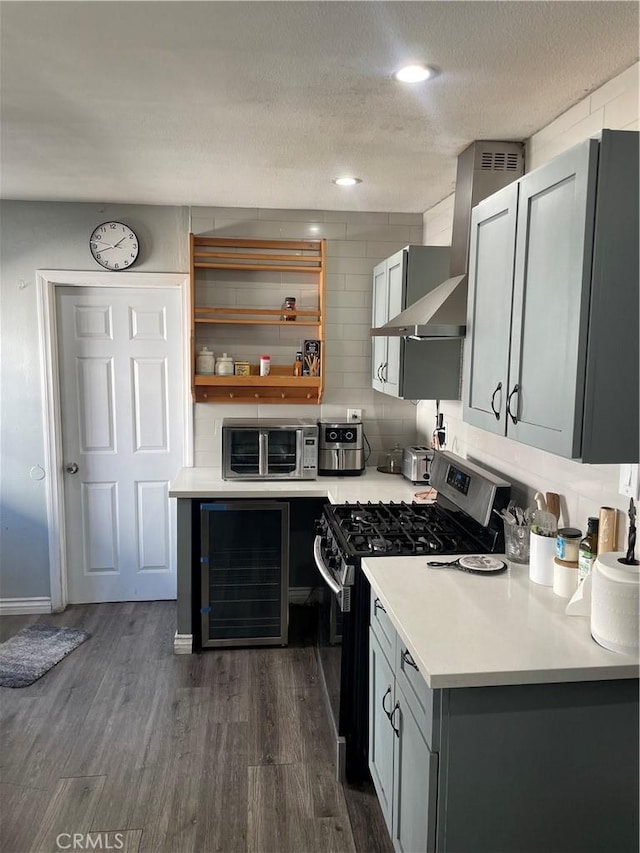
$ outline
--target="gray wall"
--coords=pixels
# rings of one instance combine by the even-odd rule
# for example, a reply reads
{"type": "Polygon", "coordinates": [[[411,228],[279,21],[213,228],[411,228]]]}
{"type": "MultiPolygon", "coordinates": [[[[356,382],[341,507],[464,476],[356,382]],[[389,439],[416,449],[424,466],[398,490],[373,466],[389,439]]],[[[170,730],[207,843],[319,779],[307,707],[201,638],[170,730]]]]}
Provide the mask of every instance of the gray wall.
{"type": "Polygon", "coordinates": [[[108,220],[124,220],[137,232],[142,250],[133,270],[141,272],[186,272],[188,268],[188,208],[173,207],[3,201],[0,205],[1,244],[0,283],[0,598],[17,598],[49,595],[49,572],[45,480],[33,481],[28,474],[33,465],[44,466],[44,446],[38,320],[35,275],[37,269],[101,270],[89,254],[88,238],[96,224],[108,220]]]}

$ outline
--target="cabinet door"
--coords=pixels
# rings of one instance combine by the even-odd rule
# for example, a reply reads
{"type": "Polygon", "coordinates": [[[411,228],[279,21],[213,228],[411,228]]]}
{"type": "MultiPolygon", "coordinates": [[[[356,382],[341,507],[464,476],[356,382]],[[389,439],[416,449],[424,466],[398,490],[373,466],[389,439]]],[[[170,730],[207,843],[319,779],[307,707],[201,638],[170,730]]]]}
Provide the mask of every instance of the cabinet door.
{"type": "Polygon", "coordinates": [[[470,254],[468,311],[464,358],[463,418],[466,422],[501,435],[506,434],[506,409],[517,211],[518,184],[514,182],[475,207],[472,212],[470,254]]]}
{"type": "Polygon", "coordinates": [[[392,710],[394,702],[395,684],[392,667],[387,660],[374,634],[370,628],[369,684],[369,767],[384,818],[391,835],[392,829],[392,807],[394,743],[394,732],[387,714],[392,710]]]}
{"type": "Polygon", "coordinates": [[[435,850],[435,826],[438,760],[437,754],[430,751],[402,690],[397,688],[398,709],[393,716],[393,723],[399,730],[399,736],[394,738],[394,760],[395,780],[392,839],[396,850],[402,853],[424,853],[435,850]]]}
{"type": "MultiPolygon", "coordinates": [[[[401,312],[405,306],[404,301],[407,252],[403,250],[388,258],[387,263],[387,320],[392,318],[401,312]]],[[[400,392],[401,370],[401,358],[404,342],[401,337],[391,337],[387,339],[387,348],[386,365],[383,371],[384,383],[383,389],[386,394],[397,397],[400,392]]]]}
{"type": "Polygon", "coordinates": [[[594,215],[597,141],[589,140],[520,179],[519,190],[511,356],[509,375],[510,412],[507,435],[525,443],[569,458],[579,456],[582,426],[594,215]]]}
{"type": "MultiPolygon", "coordinates": [[[[387,264],[384,260],[373,269],[373,298],[372,327],[382,326],[388,319],[387,309],[388,295],[387,277],[386,272],[387,264]]],[[[387,348],[388,338],[384,337],[372,336],[372,389],[382,392],[384,383],[382,371],[387,360],[387,348]]]]}

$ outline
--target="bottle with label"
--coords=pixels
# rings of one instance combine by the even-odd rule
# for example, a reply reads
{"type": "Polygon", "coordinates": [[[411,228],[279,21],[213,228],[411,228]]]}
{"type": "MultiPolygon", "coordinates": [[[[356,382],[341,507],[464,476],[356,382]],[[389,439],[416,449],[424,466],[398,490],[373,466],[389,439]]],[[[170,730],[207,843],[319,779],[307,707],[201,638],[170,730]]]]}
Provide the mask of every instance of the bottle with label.
{"type": "Polygon", "coordinates": [[[302,351],[296,351],[296,358],[294,363],[293,376],[302,376],[303,370],[302,351]]]}
{"type": "Polygon", "coordinates": [[[268,376],[270,373],[270,368],[271,362],[269,354],[260,356],[259,370],[260,376],[268,376]]]}
{"type": "Polygon", "coordinates": [[[288,312],[295,312],[296,308],[296,297],[286,297],[282,305],[282,309],[283,313],[280,317],[281,321],[296,321],[296,315],[288,312]]]}
{"type": "Polygon", "coordinates": [[[589,573],[597,555],[599,520],[597,517],[588,517],[586,536],[581,540],[579,547],[578,560],[578,566],[579,580],[582,581],[589,573]]]}

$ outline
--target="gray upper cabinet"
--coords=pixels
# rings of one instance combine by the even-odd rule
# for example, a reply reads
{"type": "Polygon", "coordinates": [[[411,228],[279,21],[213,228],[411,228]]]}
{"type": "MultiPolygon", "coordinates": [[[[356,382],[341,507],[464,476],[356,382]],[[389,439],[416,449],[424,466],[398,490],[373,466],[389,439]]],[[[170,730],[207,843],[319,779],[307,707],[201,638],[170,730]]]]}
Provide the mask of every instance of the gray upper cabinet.
{"type": "MultiPolygon", "coordinates": [[[[372,341],[372,388],[391,396],[407,399],[459,399],[462,350],[461,340],[432,340],[416,341],[395,337],[373,336],[372,341]]],[[[380,327],[449,277],[450,247],[410,245],[375,266],[373,273],[373,303],[372,326],[380,327]]]]}
{"type": "Polygon", "coordinates": [[[464,419],[470,423],[564,457],[595,463],[635,462],[638,458],[638,137],[637,132],[603,131],[601,140],[587,140],[480,203],[473,211],[470,253],[470,290],[463,399],[464,419]]]}

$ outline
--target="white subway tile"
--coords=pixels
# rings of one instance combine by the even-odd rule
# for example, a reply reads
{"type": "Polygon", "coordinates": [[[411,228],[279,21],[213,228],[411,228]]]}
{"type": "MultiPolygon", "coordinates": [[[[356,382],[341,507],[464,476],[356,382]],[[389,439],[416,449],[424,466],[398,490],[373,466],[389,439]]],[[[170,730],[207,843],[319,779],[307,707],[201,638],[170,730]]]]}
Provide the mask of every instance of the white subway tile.
{"type": "Polygon", "coordinates": [[[367,291],[351,291],[344,290],[340,291],[331,291],[326,294],[326,306],[333,308],[337,307],[346,308],[369,308],[371,304],[371,300],[367,291]]]}
{"type": "Polygon", "coordinates": [[[345,274],[336,274],[334,273],[325,275],[325,293],[332,291],[343,291],[346,286],[346,278],[345,274]]]}
{"type": "Polygon", "coordinates": [[[366,254],[367,258],[375,259],[376,264],[379,260],[383,260],[405,247],[409,243],[402,241],[368,241],[366,244],[366,254]]]}
{"type": "Polygon", "coordinates": [[[365,241],[347,240],[329,240],[327,244],[327,257],[365,257],[367,244],[365,241]]]}
{"type": "Polygon", "coordinates": [[[640,114],[640,107],[637,87],[621,94],[616,98],[604,105],[604,114],[603,127],[611,129],[621,129],[633,121],[637,121],[640,114]]]}
{"type": "Polygon", "coordinates": [[[374,265],[371,259],[366,258],[346,257],[333,257],[327,259],[327,272],[331,274],[344,274],[367,275],[371,278],[374,265]]]}
{"type": "Polygon", "coordinates": [[[365,291],[372,295],[373,289],[372,276],[372,272],[365,274],[345,274],[345,289],[348,291],[365,291]]]}
{"type": "Polygon", "coordinates": [[[629,68],[606,83],[590,95],[590,107],[592,111],[596,110],[616,99],[620,96],[628,92],[635,92],[635,98],[637,103],[640,79],[640,63],[637,62],[629,68]]]}
{"type": "Polygon", "coordinates": [[[384,225],[389,223],[389,218],[390,214],[386,212],[370,212],[348,211],[325,211],[325,222],[339,222],[347,224],[372,225],[384,225]]]}
{"type": "Polygon", "coordinates": [[[319,224],[324,222],[324,211],[313,209],[267,209],[259,208],[257,212],[257,219],[262,220],[269,220],[284,221],[288,222],[295,221],[305,222],[313,224],[319,224]]]}
{"type": "Polygon", "coordinates": [[[366,224],[358,222],[347,223],[347,239],[374,241],[379,241],[398,242],[401,246],[410,243],[411,239],[411,230],[412,226],[366,224]]]}

